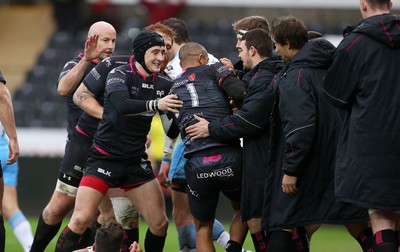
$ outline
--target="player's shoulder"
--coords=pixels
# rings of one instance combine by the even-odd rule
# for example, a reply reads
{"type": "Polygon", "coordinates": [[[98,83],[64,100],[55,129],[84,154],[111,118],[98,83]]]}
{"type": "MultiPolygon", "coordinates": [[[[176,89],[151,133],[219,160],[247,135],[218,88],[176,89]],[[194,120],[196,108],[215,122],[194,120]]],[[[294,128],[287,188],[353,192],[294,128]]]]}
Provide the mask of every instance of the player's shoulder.
{"type": "Polygon", "coordinates": [[[125,55],[115,55],[117,56],[113,56],[103,59],[101,63],[99,63],[108,67],[115,67],[121,65],[128,65],[130,62],[133,56],[125,55]]]}

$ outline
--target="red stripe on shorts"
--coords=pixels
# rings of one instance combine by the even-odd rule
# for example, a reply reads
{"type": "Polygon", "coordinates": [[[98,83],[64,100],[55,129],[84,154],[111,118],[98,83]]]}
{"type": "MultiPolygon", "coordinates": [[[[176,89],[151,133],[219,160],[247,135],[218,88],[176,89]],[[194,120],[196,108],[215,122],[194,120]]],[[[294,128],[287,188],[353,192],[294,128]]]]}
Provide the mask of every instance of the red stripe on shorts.
{"type": "Polygon", "coordinates": [[[100,179],[96,177],[92,176],[83,176],[82,178],[79,186],[85,186],[94,189],[98,191],[104,195],[106,195],[107,192],[110,186],[107,183],[100,179]]]}

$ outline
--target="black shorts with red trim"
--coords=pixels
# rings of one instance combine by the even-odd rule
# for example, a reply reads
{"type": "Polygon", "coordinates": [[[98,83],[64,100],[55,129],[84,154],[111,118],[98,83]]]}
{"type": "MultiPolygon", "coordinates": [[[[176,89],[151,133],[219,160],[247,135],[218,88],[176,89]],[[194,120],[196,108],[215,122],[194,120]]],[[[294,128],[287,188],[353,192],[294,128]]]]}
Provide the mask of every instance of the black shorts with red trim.
{"type": "Polygon", "coordinates": [[[87,186],[97,190],[105,194],[104,190],[106,190],[102,184],[97,182],[100,180],[106,183],[110,187],[119,187],[124,189],[127,191],[149,181],[154,179],[155,177],[150,161],[144,158],[140,160],[127,159],[115,159],[99,153],[95,148],[92,148],[91,154],[87,162],[86,169],[83,177],[80,186],[87,186]]]}

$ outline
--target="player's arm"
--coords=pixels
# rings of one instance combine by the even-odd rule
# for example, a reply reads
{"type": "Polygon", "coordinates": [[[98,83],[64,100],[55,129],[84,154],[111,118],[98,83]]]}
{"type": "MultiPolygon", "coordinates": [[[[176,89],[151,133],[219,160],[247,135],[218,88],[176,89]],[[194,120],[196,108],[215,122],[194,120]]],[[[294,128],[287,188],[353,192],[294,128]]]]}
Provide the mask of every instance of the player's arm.
{"type": "Polygon", "coordinates": [[[315,142],[317,121],[317,113],[316,102],[310,94],[310,91],[306,89],[309,84],[303,82],[298,85],[283,85],[279,87],[280,96],[279,107],[285,142],[285,150],[283,158],[283,172],[287,175],[294,176],[298,176],[304,173],[305,168],[303,164],[315,142]]]}
{"type": "Polygon", "coordinates": [[[96,99],[95,95],[88,89],[84,83],[81,83],[75,92],[73,98],[74,103],[78,106],[84,111],[90,115],[96,118],[101,119],[103,114],[103,107],[96,99]]]}
{"type": "Polygon", "coordinates": [[[159,180],[161,185],[165,187],[166,187],[170,186],[169,175],[170,168],[172,155],[173,151],[177,138],[171,138],[166,135],[165,134],[164,141],[164,148],[159,173],[159,180]]]}
{"type": "Polygon", "coordinates": [[[17,135],[13,109],[10,92],[4,84],[2,84],[6,82],[0,80],[0,120],[2,124],[9,139],[9,157],[6,163],[9,164],[16,162],[19,156],[19,147],[17,135]]]}
{"type": "Polygon", "coordinates": [[[239,79],[233,74],[228,71],[230,70],[225,70],[229,72],[228,74],[223,76],[219,81],[219,84],[222,89],[225,92],[229,99],[231,99],[235,107],[240,108],[247,93],[247,83],[244,81],[239,79]]]}
{"type": "Polygon", "coordinates": [[[76,89],[80,83],[84,76],[85,72],[87,68],[90,64],[92,60],[96,59],[107,49],[105,48],[101,51],[97,51],[97,44],[99,36],[95,35],[89,37],[86,41],[84,54],[80,61],[64,76],[59,80],[58,85],[58,91],[59,95],[64,96],[71,95],[76,89]]]}
{"type": "Polygon", "coordinates": [[[355,99],[355,95],[358,89],[358,85],[360,81],[360,76],[364,76],[360,73],[363,66],[358,63],[358,58],[353,57],[351,52],[355,49],[349,51],[345,50],[347,44],[342,42],[339,46],[335,54],[334,60],[327,73],[324,78],[324,82],[322,86],[324,95],[331,104],[340,109],[350,109],[355,99]]]}

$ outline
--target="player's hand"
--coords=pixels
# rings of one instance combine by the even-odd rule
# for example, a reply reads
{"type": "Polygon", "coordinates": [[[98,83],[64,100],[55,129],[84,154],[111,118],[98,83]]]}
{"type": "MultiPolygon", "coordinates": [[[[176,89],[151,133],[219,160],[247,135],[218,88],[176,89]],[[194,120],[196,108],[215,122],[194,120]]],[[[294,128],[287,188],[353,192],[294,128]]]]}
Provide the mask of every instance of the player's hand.
{"type": "Polygon", "coordinates": [[[282,179],[282,188],[283,192],[288,194],[292,194],[297,192],[297,177],[293,176],[290,176],[285,174],[282,179]]]}
{"type": "Polygon", "coordinates": [[[209,136],[209,132],[208,127],[209,122],[205,119],[197,115],[194,115],[194,118],[199,122],[195,124],[187,127],[185,130],[186,132],[192,139],[193,140],[200,138],[204,138],[209,136]]]}
{"type": "Polygon", "coordinates": [[[160,185],[161,185],[166,188],[170,187],[171,185],[169,178],[170,164],[170,162],[162,162],[160,168],[158,175],[158,177],[160,185]]]}
{"type": "Polygon", "coordinates": [[[178,113],[179,111],[178,109],[182,107],[183,106],[183,102],[182,101],[178,99],[178,96],[174,94],[170,94],[158,100],[158,109],[164,111],[170,111],[168,112],[178,113]]]}
{"type": "Polygon", "coordinates": [[[139,244],[135,241],[134,241],[129,248],[129,252],[142,252],[142,250],[140,244],[139,244]]]}
{"type": "Polygon", "coordinates": [[[94,35],[88,37],[85,43],[84,55],[83,56],[86,61],[90,61],[96,59],[100,57],[102,53],[103,53],[108,49],[106,48],[99,50],[97,49],[97,45],[99,37],[99,35],[94,35]]]}
{"type": "Polygon", "coordinates": [[[6,162],[8,165],[16,162],[18,158],[20,153],[19,151],[19,147],[18,140],[16,139],[12,139],[12,137],[9,141],[9,157],[7,161],[6,162]]]}
{"type": "Polygon", "coordinates": [[[228,70],[233,72],[235,70],[234,67],[234,66],[230,59],[226,58],[221,58],[220,61],[228,70]]]}
{"type": "Polygon", "coordinates": [[[152,143],[152,140],[150,136],[148,135],[147,134],[147,139],[145,145],[146,149],[149,149],[152,143]]]}

